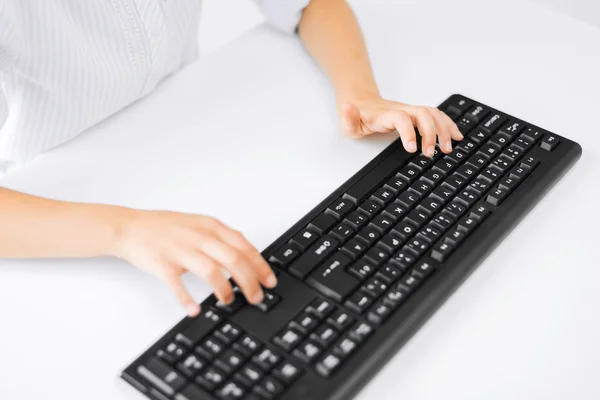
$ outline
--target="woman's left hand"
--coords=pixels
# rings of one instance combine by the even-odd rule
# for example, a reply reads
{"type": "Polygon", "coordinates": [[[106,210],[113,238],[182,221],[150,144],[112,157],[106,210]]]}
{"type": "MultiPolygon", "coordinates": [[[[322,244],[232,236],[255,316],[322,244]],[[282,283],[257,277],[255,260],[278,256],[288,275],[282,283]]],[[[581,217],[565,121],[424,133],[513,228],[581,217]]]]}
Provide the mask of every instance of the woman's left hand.
{"type": "Polygon", "coordinates": [[[434,107],[411,105],[383,99],[378,95],[370,95],[351,102],[344,102],[341,107],[341,128],[344,135],[354,138],[361,138],[379,132],[384,133],[398,131],[405,149],[412,154],[417,150],[416,135],[414,127],[417,127],[422,138],[422,152],[429,157],[433,156],[437,137],[442,152],[449,154],[452,150],[451,139],[458,141],[464,138],[455,124],[446,114],[434,107]]]}

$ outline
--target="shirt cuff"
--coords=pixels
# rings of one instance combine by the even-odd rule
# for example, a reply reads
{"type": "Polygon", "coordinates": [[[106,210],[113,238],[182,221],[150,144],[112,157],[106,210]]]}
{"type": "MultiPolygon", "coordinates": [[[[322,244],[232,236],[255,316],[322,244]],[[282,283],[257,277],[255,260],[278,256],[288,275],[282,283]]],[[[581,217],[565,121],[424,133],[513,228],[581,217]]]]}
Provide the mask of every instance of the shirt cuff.
{"type": "Polygon", "coordinates": [[[279,29],[290,34],[295,32],[302,16],[302,11],[307,7],[311,0],[255,0],[262,12],[270,23],[279,29]]]}

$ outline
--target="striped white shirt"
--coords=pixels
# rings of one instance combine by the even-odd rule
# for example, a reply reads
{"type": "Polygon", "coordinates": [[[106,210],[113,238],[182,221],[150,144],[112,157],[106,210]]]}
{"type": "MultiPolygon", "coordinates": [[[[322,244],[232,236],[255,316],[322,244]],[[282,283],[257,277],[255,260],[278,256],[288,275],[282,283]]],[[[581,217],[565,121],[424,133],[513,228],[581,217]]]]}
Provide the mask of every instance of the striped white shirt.
{"type": "MultiPolygon", "coordinates": [[[[22,163],[73,138],[85,130],[151,92],[162,79],[198,59],[198,26],[202,0],[0,0],[0,176],[12,165],[22,163]]],[[[303,11],[311,0],[254,0],[272,24],[287,32],[294,32],[303,11]]]]}

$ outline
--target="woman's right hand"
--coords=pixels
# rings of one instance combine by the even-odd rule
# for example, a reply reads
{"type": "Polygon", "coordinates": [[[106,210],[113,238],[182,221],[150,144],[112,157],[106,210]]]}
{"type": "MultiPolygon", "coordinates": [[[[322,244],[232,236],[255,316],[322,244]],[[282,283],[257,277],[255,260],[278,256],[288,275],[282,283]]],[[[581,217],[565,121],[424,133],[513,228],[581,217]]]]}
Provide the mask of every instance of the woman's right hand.
{"type": "Polygon", "coordinates": [[[222,267],[230,272],[233,278],[250,303],[257,304],[263,300],[263,292],[261,286],[272,288],[277,284],[277,280],[269,265],[260,254],[244,237],[241,233],[230,228],[211,217],[173,212],[126,210],[121,226],[117,248],[114,255],[124,259],[141,269],[150,272],[162,280],[172,291],[190,316],[196,316],[201,309],[185,287],[181,279],[182,274],[189,271],[207,281],[212,287],[217,298],[224,303],[232,302],[234,296],[230,282],[222,273],[222,267]]]}

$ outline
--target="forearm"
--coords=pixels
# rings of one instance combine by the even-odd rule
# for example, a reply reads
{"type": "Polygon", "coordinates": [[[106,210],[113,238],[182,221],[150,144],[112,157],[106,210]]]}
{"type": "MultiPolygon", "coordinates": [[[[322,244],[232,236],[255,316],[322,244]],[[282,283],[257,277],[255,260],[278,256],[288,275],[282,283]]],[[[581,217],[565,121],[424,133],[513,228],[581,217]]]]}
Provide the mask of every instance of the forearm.
{"type": "Polygon", "coordinates": [[[364,96],[378,96],[379,92],[374,78],[365,43],[360,28],[352,10],[345,0],[313,0],[304,11],[299,27],[299,35],[307,50],[329,78],[333,84],[339,106],[345,102],[351,102],[364,96]]]}
{"type": "Polygon", "coordinates": [[[110,206],[64,202],[46,199],[0,188],[0,257],[39,258],[70,257],[89,257],[113,254],[119,237],[120,221],[127,209],[110,206]]]}

